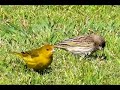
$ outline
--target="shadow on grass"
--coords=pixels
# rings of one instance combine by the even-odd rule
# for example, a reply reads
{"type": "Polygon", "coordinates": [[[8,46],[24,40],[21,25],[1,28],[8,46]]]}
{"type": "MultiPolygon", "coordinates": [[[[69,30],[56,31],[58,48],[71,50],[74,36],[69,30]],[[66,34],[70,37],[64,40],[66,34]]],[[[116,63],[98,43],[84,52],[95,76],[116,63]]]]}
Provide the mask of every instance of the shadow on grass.
{"type": "Polygon", "coordinates": [[[97,60],[95,59],[103,60],[107,60],[107,56],[104,54],[100,55],[102,56],[96,55],[92,55],[85,57],[88,59],[93,58],[91,59],[97,60]]]}
{"type": "Polygon", "coordinates": [[[48,74],[53,70],[51,69],[53,68],[49,67],[43,70],[34,70],[27,67],[27,65],[25,65],[25,70],[27,70],[39,73],[41,75],[48,74]]]}
{"type": "Polygon", "coordinates": [[[53,70],[51,69],[53,68],[49,67],[43,70],[34,70],[34,71],[39,73],[41,75],[48,74],[53,70]]]}
{"type": "Polygon", "coordinates": [[[102,60],[106,61],[107,60],[107,56],[104,54],[100,55],[102,56],[96,54],[94,55],[93,53],[92,55],[82,56],[76,55],[74,56],[78,59],[80,57],[83,59],[91,61],[94,60],[99,60],[97,59],[102,60]]]}

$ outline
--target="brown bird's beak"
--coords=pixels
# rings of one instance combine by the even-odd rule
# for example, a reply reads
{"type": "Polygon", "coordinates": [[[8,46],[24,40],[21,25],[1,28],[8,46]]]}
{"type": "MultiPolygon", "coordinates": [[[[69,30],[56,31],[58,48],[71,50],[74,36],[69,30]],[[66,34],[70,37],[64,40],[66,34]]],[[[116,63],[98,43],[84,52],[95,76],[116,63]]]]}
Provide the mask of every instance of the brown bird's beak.
{"type": "Polygon", "coordinates": [[[99,46],[98,49],[101,50],[105,50],[103,48],[99,46]]]}

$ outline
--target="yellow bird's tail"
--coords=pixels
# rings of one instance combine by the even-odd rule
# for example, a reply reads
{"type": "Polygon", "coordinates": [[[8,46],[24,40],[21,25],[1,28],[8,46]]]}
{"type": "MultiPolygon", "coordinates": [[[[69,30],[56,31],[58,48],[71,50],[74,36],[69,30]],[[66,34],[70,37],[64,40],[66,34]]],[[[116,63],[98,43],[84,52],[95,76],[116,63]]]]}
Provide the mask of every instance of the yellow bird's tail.
{"type": "Polygon", "coordinates": [[[17,52],[8,52],[10,53],[20,57],[22,57],[22,54],[17,52]]]}

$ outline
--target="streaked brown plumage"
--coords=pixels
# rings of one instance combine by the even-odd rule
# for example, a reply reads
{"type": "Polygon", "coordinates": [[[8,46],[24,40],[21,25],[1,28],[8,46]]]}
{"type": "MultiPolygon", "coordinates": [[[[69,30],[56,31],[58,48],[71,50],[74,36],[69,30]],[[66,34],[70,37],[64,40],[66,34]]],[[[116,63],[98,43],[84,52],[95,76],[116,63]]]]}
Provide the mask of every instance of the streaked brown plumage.
{"type": "Polygon", "coordinates": [[[100,50],[104,49],[105,45],[105,41],[104,38],[98,35],[94,34],[89,34],[91,35],[86,35],[80,36],[73,38],[68,39],[61,42],[54,46],[57,48],[60,48],[71,52],[75,54],[85,55],[89,55],[98,50],[100,50]]]}

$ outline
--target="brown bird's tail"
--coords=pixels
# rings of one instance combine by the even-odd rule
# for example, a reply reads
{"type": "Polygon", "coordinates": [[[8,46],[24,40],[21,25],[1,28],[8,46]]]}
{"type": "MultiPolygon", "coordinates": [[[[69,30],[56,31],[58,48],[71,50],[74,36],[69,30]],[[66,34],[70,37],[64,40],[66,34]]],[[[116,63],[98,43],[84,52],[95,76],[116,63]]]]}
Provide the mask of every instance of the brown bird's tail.
{"type": "Polygon", "coordinates": [[[55,48],[58,48],[66,50],[66,46],[62,45],[54,45],[55,48]]]}

